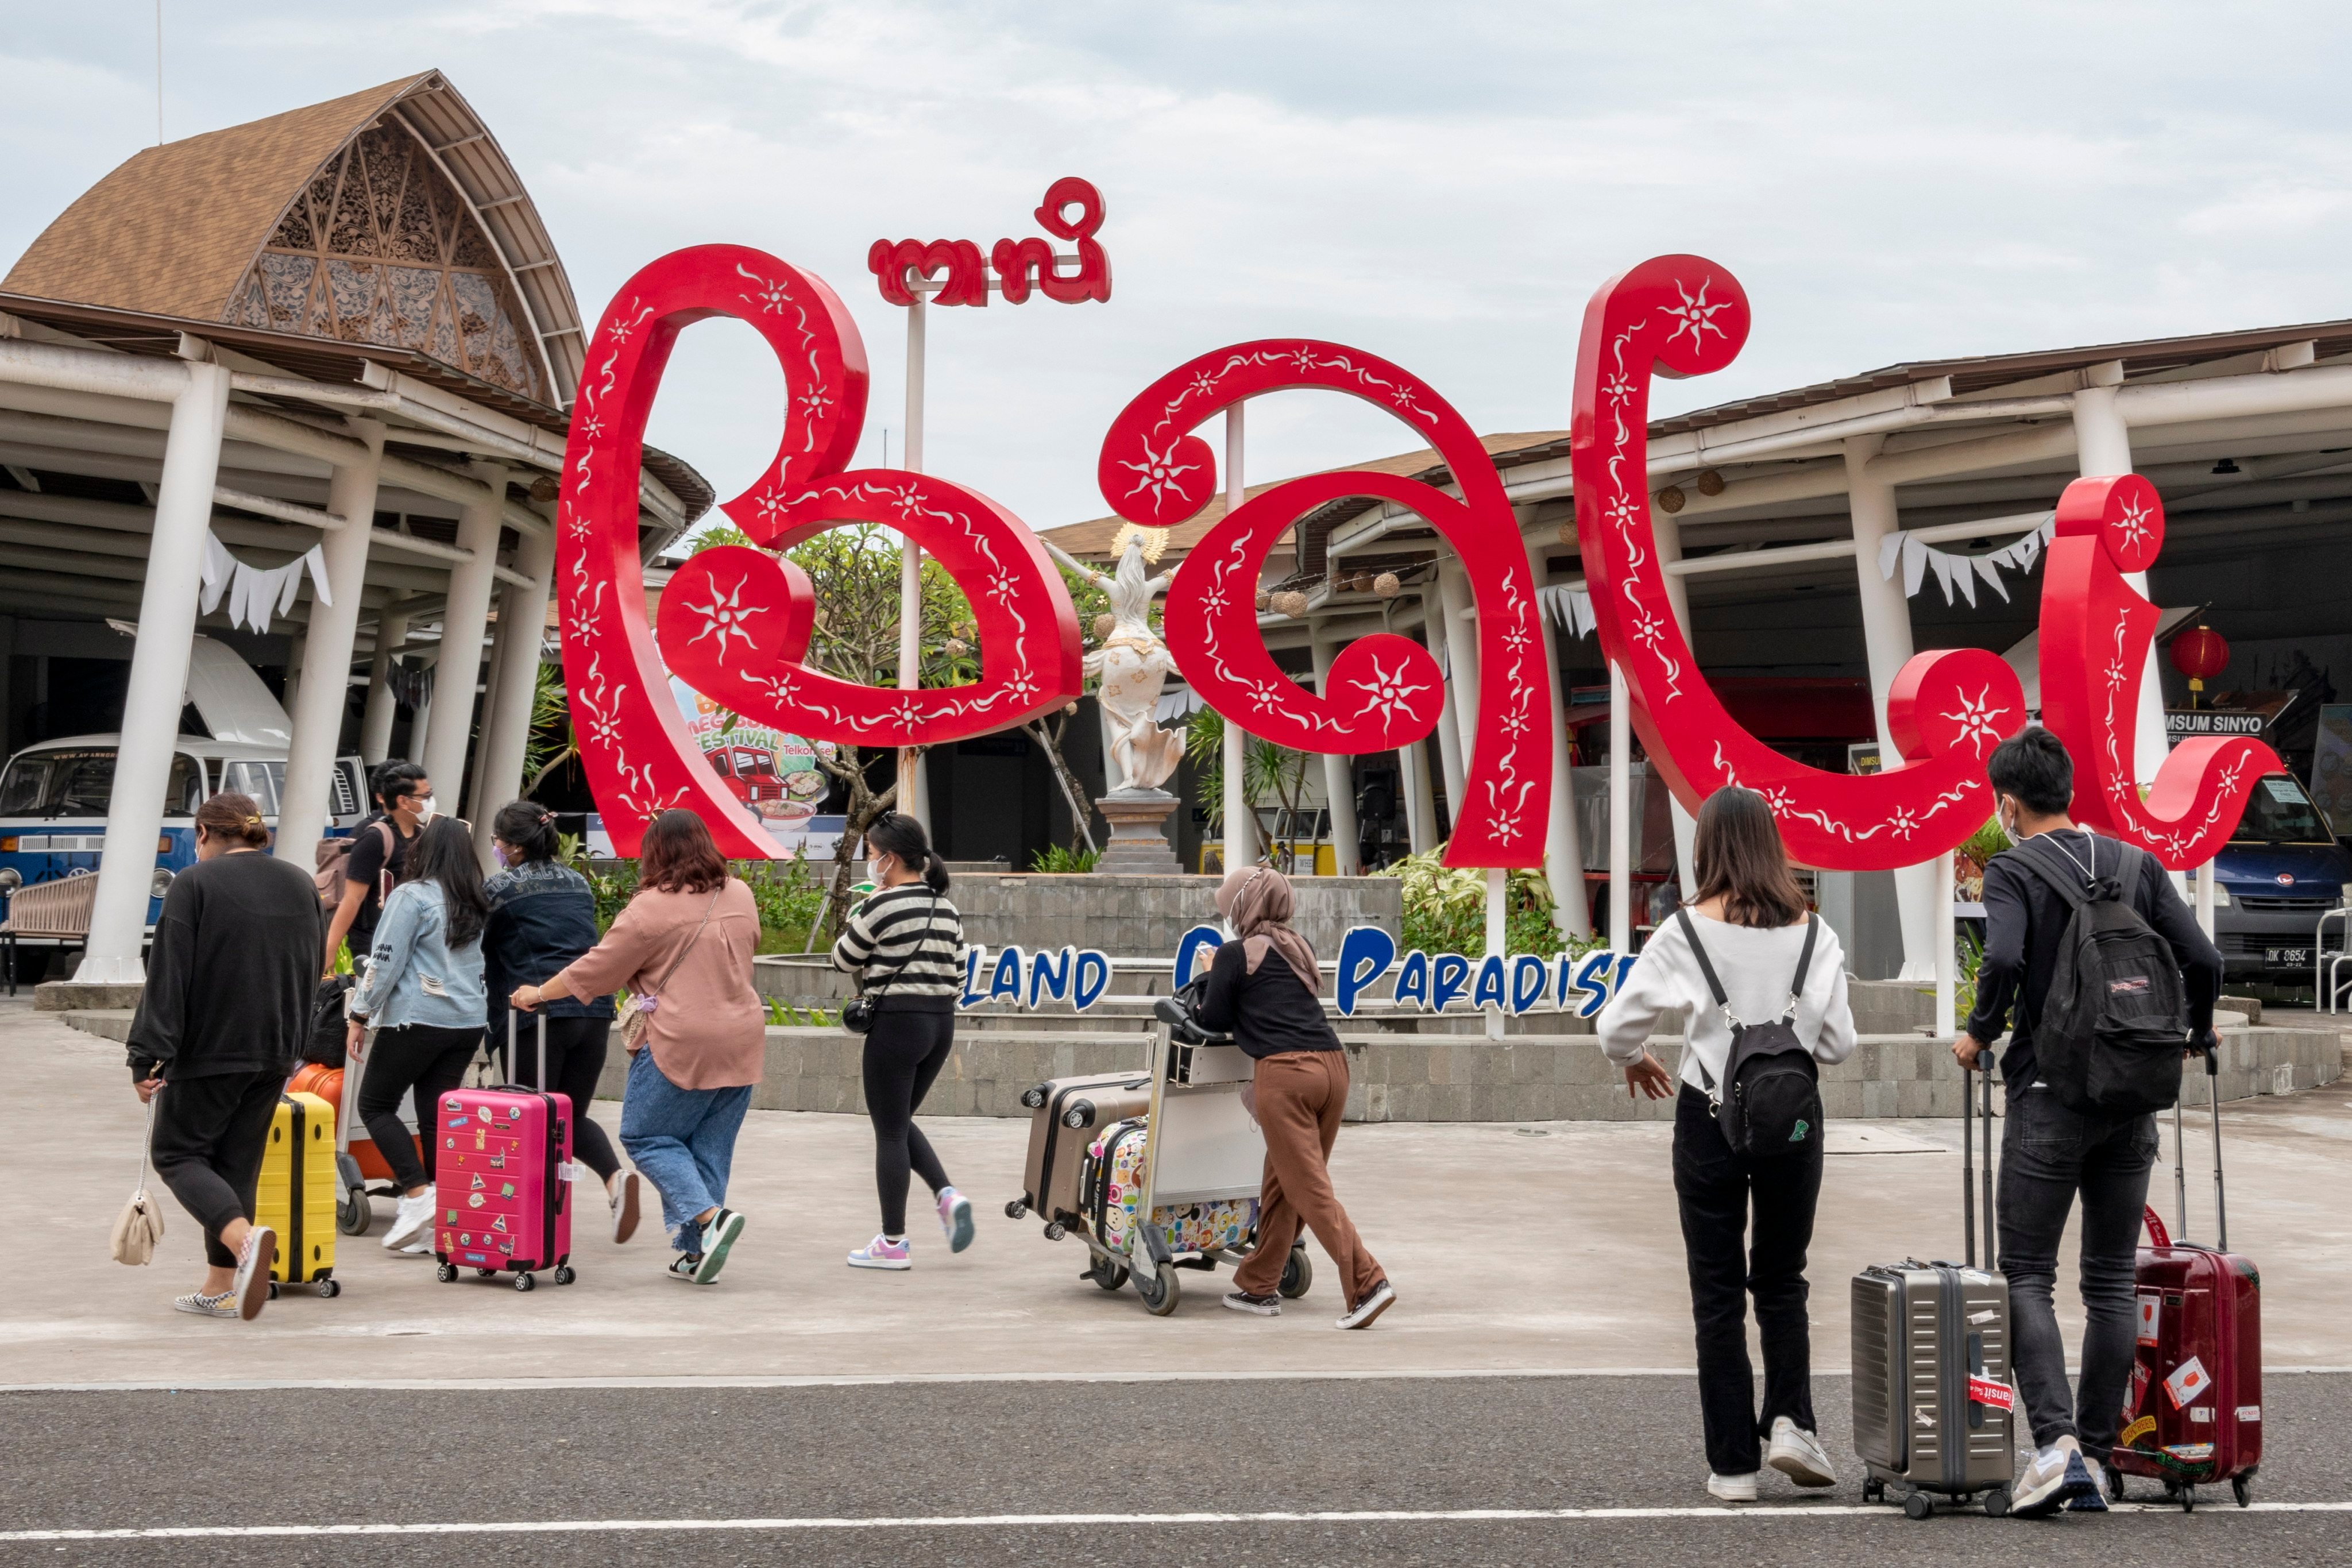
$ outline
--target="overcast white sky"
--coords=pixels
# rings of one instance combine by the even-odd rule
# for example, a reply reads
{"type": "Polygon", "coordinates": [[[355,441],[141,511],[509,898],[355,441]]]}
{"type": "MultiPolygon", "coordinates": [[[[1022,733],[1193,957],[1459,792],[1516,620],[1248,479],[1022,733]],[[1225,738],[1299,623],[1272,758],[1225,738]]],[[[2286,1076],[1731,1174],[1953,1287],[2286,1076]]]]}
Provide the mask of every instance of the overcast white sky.
{"type": "MultiPolygon", "coordinates": [[[[592,321],[630,271],[668,248],[720,239],[762,247],[827,279],[852,304],[876,371],[863,459],[901,440],[904,328],[863,265],[873,238],[1022,237],[1050,179],[1083,174],[1107,193],[1114,300],[933,312],[927,468],[992,495],[1040,529],[1103,513],[1092,479],[1097,444],[1124,399],[1192,353],[1255,335],[1307,333],[1363,346],[1420,373],[1485,432],[1564,426],[1580,308],[1603,278],[1654,252],[1694,249],[1731,267],[1749,289],[1757,324],[1745,357],[1723,375],[1664,389],[1666,412],[1924,356],[2012,351],[2351,315],[2352,136],[2341,111],[2348,25],[2342,5],[723,5],[715,0],[424,0],[367,7],[164,0],[164,131],[176,139],[439,67],[486,118],[535,195],[592,321]]],[[[0,262],[10,261],[75,195],[155,136],[152,0],[5,1],[0,35],[0,262]]],[[[773,451],[782,379],[744,328],[712,322],[686,335],[651,432],[733,494],[773,451]]],[[[1402,426],[1340,397],[1296,394],[1254,409],[1250,478],[1260,479],[1417,446],[1402,426]]]]}

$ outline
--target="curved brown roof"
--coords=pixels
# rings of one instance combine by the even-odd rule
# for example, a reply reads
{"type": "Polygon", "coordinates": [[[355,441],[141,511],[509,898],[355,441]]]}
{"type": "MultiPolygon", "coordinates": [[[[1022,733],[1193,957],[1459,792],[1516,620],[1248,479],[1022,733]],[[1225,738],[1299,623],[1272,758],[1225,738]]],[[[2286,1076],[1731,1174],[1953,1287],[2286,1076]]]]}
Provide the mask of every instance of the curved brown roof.
{"type": "Polygon", "coordinates": [[[35,241],[0,284],[0,292],[412,350],[542,405],[570,404],[583,358],[582,321],[559,258],[518,176],[482,122],[438,71],[428,71],[355,94],[141,152],[86,192],[35,241]]]}

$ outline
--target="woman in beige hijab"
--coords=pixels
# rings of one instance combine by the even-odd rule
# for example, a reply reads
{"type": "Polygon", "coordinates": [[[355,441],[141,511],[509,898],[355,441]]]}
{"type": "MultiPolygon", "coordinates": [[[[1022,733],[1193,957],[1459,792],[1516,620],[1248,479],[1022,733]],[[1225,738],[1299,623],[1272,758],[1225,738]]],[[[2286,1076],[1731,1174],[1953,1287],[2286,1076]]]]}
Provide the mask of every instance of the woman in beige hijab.
{"type": "Polygon", "coordinates": [[[1339,1131],[1349,1085],[1346,1054],[1322,1011],[1315,952],[1290,923],[1296,902],[1289,880],[1270,868],[1256,867],[1230,874],[1217,891],[1216,905],[1238,938],[1222,946],[1212,965],[1198,1018],[1205,1027],[1230,1034],[1255,1063],[1253,1109],[1266,1145],[1257,1248],[1236,1272],[1227,1308],[1268,1316],[1279,1315],[1279,1276],[1303,1224],[1312,1231],[1338,1268],[1348,1310],[1337,1324],[1341,1329],[1365,1329],[1395,1300],[1393,1290],[1339,1204],[1328,1177],[1328,1158],[1339,1131]]]}

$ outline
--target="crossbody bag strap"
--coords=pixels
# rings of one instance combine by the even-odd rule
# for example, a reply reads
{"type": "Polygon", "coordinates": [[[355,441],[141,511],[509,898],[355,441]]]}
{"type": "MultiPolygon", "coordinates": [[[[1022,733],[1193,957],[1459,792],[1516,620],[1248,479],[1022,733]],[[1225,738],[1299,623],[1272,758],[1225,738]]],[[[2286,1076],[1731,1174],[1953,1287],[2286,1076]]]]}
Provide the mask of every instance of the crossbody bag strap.
{"type": "Polygon", "coordinates": [[[890,976],[884,980],[871,994],[871,1002],[877,1004],[887,993],[890,985],[902,975],[907,963],[916,957],[932,931],[938,903],[938,892],[932,890],[927,910],[924,926],[908,957],[890,976]]]}
{"type": "Polygon", "coordinates": [[[1799,1001],[1804,990],[1818,937],[1819,921],[1817,916],[1809,911],[1807,917],[1807,931],[1790,989],[1790,998],[1787,1017],[1792,1020],[1797,1013],[1799,1001]]]}
{"type": "Polygon", "coordinates": [[[675,974],[706,928],[719,899],[723,892],[725,883],[722,879],[719,889],[714,891],[695,932],[674,958],[664,973],[652,995],[657,999],[675,974]]]}

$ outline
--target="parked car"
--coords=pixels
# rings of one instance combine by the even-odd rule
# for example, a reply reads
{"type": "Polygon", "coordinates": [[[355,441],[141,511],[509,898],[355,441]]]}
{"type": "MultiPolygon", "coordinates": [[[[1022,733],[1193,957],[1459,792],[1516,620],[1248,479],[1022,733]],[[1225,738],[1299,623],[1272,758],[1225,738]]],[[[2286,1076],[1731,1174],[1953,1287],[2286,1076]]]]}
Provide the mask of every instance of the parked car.
{"type": "Polygon", "coordinates": [[[2235,833],[2216,860],[2216,937],[2229,977],[2307,984],[2311,976],[2315,931],[2323,914],[2344,904],[2347,884],[2352,886],[2352,858],[2339,843],[2328,818],[2294,777],[2281,773],[2259,779],[2235,833]]]}

